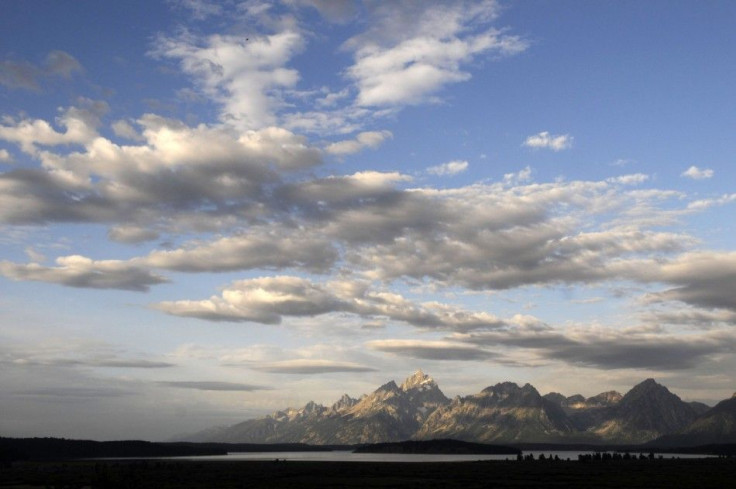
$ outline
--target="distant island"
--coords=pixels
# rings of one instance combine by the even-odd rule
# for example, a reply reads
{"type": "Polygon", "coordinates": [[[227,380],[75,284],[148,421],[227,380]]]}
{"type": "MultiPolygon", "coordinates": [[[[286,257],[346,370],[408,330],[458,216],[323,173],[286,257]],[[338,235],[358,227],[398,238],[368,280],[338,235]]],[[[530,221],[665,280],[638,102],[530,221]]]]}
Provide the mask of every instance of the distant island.
{"type": "Polygon", "coordinates": [[[480,454],[517,455],[521,453],[520,449],[506,446],[475,443],[450,439],[437,439],[439,440],[408,441],[362,445],[355,449],[355,453],[384,453],[407,454],[451,454],[455,455],[474,454],[480,454]]]}

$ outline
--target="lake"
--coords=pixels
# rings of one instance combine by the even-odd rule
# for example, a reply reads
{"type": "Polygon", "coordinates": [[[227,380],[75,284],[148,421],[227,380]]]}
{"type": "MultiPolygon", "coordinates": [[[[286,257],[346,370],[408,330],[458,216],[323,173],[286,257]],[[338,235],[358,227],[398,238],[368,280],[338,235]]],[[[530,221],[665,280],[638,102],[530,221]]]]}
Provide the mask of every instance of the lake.
{"type": "MultiPolygon", "coordinates": [[[[237,461],[260,460],[268,460],[332,462],[415,462],[419,463],[436,462],[455,462],[516,460],[516,455],[479,454],[471,455],[441,454],[398,454],[376,453],[355,453],[351,451],[327,451],[323,452],[233,452],[225,455],[179,457],[171,457],[172,459],[187,460],[237,461]]],[[[524,455],[531,453],[537,460],[540,453],[547,457],[556,455],[562,460],[577,460],[579,454],[591,454],[595,452],[583,451],[525,451],[524,455]]],[[[660,455],[664,458],[698,459],[711,457],[711,455],[697,454],[659,454],[655,452],[657,459],[660,455]]],[[[630,453],[638,456],[639,452],[630,453]]]]}

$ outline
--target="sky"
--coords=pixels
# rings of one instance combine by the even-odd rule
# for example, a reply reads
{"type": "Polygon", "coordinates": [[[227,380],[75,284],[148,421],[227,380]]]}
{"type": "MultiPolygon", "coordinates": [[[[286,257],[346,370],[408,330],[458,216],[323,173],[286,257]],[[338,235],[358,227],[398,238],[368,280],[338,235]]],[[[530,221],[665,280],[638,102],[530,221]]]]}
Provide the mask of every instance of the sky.
{"type": "Polygon", "coordinates": [[[736,117],[736,3],[728,1],[352,1],[348,0],[60,2],[1,2],[0,8],[0,435],[161,440],[315,401],[329,406],[344,393],[357,397],[422,368],[449,397],[472,394],[501,381],[533,384],[539,391],[590,396],[613,389],[623,392],[651,376],[684,399],[715,403],[736,391],[736,165],[734,160],[736,117]]]}

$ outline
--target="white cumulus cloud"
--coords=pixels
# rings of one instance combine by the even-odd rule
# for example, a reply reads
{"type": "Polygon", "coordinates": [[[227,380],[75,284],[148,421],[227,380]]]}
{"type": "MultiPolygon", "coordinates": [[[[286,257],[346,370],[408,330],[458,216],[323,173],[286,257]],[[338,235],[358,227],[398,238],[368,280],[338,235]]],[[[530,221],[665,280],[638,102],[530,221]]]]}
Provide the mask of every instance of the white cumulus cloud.
{"type": "Polygon", "coordinates": [[[686,170],[680,176],[696,180],[711,179],[715,172],[711,169],[700,168],[696,166],[691,166],[686,170]]]}
{"type": "Polygon", "coordinates": [[[468,162],[464,160],[455,160],[439,165],[430,167],[426,170],[430,174],[440,176],[449,176],[458,174],[463,172],[467,170],[469,166],[468,162]]]}
{"type": "Polygon", "coordinates": [[[336,142],[329,145],[325,148],[326,152],[334,155],[341,156],[357,153],[367,148],[374,149],[378,148],[386,139],[390,139],[394,135],[389,131],[385,130],[383,131],[374,131],[362,132],[357,135],[355,139],[336,142]]]}
{"type": "Polygon", "coordinates": [[[535,149],[549,149],[556,152],[571,148],[573,141],[573,137],[568,134],[556,135],[551,134],[547,131],[541,131],[543,132],[527,137],[523,144],[525,146],[535,149]]]}

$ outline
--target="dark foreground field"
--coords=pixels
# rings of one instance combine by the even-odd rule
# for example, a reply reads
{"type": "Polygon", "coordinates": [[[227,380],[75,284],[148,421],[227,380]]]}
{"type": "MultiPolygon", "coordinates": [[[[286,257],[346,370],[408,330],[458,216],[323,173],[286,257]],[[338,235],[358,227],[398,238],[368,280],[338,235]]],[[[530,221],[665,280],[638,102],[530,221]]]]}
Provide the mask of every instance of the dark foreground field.
{"type": "Polygon", "coordinates": [[[736,459],[700,459],[695,460],[614,461],[604,462],[500,461],[461,463],[374,463],[242,461],[78,461],[56,462],[19,462],[0,468],[0,487],[5,488],[227,488],[381,488],[392,487],[437,488],[592,488],[732,488],[736,477],[736,459]]]}

